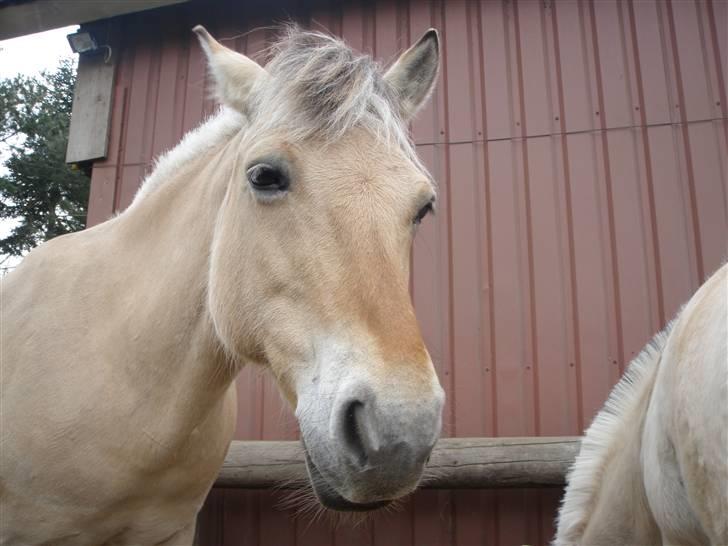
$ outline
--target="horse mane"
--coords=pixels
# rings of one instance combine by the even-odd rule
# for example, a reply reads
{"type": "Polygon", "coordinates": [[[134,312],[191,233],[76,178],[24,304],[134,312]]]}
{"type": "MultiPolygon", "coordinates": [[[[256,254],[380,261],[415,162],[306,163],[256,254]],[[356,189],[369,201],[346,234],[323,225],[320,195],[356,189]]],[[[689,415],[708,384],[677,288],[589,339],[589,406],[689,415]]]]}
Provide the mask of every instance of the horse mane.
{"type": "Polygon", "coordinates": [[[215,114],[205,119],[194,129],[187,133],[177,145],[154,160],[152,170],[143,181],[135,195],[132,205],[139,201],[165,181],[173,177],[179,169],[193,160],[203,156],[216,149],[235,135],[246,123],[243,115],[227,107],[221,107],[215,114]]]}
{"type": "Polygon", "coordinates": [[[386,81],[381,66],[368,55],[357,54],[341,40],[321,32],[305,31],[292,24],[280,28],[280,37],[265,50],[272,59],[264,66],[269,77],[254,84],[249,99],[250,105],[243,114],[226,107],[185,136],[179,144],[156,160],[151,174],[146,178],[135,197],[136,202],[176,172],[181,166],[222,144],[244,127],[253,134],[269,131],[283,132],[288,142],[298,142],[311,138],[321,139],[323,144],[335,142],[352,129],[361,128],[397,147],[417,166],[422,167],[408,133],[406,123],[400,115],[394,90],[386,81]]]}
{"type": "Polygon", "coordinates": [[[558,533],[554,541],[555,545],[578,544],[596,502],[601,476],[609,459],[614,439],[624,424],[624,418],[634,406],[644,388],[649,388],[651,384],[648,380],[653,377],[661,357],[662,352],[673,323],[669,323],[665,329],[655,335],[632,361],[623,376],[611,391],[604,406],[596,416],[584,435],[579,453],[567,476],[567,487],[559,512],[557,525],[558,533]]]}

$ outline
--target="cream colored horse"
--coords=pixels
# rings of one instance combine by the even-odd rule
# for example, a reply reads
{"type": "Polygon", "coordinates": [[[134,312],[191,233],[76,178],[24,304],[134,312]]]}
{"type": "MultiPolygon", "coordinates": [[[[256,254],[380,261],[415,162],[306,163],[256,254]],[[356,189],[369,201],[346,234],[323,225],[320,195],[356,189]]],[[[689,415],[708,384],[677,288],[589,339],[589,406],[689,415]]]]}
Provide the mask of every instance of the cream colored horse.
{"type": "Polygon", "coordinates": [[[555,545],[727,545],[728,539],[728,265],[724,265],[696,293],[665,332],[658,334],[633,362],[588,430],[570,476],[559,518],[555,545]]]}
{"type": "Polygon", "coordinates": [[[429,96],[439,69],[439,41],[431,29],[383,75],[377,64],[330,37],[290,29],[266,68],[218,44],[200,27],[196,28],[225,108],[162,158],[128,210],[97,227],[50,241],[29,254],[2,285],[2,441],[0,457],[0,542],[4,545],[183,545],[192,543],[196,516],[222,462],[232,436],[236,415],[234,380],[242,365],[255,362],[269,368],[299,419],[312,485],[321,504],[337,510],[369,510],[413,491],[440,430],[444,395],[421,337],[408,293],[409,255],[417,224],[433,206],[436,191],[407,137],[406,123],[429,96]]]}

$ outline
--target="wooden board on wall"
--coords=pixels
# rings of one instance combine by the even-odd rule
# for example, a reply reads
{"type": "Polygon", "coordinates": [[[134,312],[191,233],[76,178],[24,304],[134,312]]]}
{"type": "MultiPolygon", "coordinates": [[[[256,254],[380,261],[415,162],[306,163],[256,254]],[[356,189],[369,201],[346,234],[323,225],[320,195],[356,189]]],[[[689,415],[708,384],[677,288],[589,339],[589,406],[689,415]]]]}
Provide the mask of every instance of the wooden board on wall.
{"type": "Polygon", "coordinates": [[[103,51],[91,56],[82,55],[79,60],[78,73],[74,96],[66,159],[67,164],[104,158],[107,153],[115,69],[115,55],[103,51]]]}

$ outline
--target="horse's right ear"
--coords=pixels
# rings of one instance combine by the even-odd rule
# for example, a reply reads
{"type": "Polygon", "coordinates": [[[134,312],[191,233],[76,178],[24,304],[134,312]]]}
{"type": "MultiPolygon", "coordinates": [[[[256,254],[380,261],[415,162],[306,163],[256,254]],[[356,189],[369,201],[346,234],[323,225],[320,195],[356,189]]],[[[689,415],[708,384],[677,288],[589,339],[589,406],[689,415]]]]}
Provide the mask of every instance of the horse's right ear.
{"type": "Polygon", "coordinates": [[[215,93],[220,102],[243,113],[247,112],[248,97],[251,89],[257,80],[268,77],[265,69],[249,58],[222,45],[213,38],[203,26],[198,25],[192,29],[197,35],[206,56],[215,81],[215,93]]]}

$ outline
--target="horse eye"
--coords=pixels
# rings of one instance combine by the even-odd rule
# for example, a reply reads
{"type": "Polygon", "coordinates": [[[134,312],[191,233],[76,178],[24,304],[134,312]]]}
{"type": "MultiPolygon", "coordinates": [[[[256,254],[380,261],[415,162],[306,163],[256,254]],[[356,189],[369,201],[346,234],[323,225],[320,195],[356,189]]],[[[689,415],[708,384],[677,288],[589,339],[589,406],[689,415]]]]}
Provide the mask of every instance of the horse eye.
{"type": "Polygon", "coordinates": [[[287,173],[282,169],[276,166],[266,163],[259,163],[254,165],[247,170],[247,177],[250,184],[256,191],[268,193],[275,193],[284,191],[288,189],[290,182],[287,173]]]}
{"type": "Polygon", "coordinates": [[[413,221],[414,224],[417,225],[421,223],[421,222],[427,214],[433,211],[433,203],[434,202],[430,201],[419,210],[413,221]]]}

